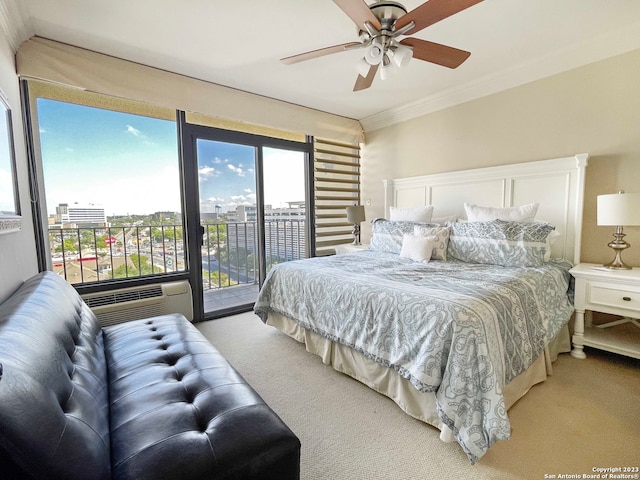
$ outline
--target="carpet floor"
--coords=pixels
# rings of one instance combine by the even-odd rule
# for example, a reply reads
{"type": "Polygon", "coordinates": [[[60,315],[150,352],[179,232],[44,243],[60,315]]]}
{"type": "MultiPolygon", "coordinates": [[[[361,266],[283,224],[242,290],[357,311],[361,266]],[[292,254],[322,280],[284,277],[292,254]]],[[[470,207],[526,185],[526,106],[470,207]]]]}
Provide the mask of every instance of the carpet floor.
{"type": "Polygon", "coordinates": [[[588,358],[582,361],[563,353],[554,364],[554,373],[544,382],[536,386],[509,410],[512,431],[510,440],[496,443],[476,465],[471,465],[458,443],[441,443],[438,430],[406,415],[392,401],[345,375],[323,364],[318,357],[307,352],[303,345],[261,322],[252,312],[196,324],[198,328],[279,415],[301,440],[301,480],[354,480],[483,479],[500,480],[567,478],[594,478],[598,468],[630,468],[635,476],[617,478],[637,478],[640,461],[640,360],[585,348],[588,358]]]}

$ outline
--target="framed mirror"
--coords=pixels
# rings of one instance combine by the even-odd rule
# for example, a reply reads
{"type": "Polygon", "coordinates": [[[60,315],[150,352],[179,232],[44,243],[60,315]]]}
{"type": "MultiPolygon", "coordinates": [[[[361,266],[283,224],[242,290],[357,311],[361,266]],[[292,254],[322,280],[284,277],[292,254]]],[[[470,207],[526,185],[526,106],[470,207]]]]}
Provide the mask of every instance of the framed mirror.
{"type": "Polygon", "coordinates": [[[21,226],[21,219],[17,183],[15,153],[13,138],[12,119],[8,99],[0,89],[0,234],[8,233],[20,230],[21,226]]]}

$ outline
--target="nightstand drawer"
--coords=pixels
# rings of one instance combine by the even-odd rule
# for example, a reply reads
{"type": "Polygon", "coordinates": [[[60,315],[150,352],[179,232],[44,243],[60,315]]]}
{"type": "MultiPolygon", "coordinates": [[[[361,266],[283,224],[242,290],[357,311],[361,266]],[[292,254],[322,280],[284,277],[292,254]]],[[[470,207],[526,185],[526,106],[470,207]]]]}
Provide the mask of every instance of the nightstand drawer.
{"type": "Polygon", "coordinates": [[[588,304],[605,306],[640,312],[640,289],[636,289],[632,287],[626,287],[609,284],[591,282],[588,286],[587,295],[588,304]]]}

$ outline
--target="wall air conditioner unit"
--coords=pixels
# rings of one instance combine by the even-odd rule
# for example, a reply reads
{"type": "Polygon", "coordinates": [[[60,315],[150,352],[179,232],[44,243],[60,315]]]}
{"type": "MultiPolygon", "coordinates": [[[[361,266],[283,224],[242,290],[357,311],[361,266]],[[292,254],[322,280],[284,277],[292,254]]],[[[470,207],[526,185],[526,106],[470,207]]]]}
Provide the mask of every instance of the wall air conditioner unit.
{"type": "Polygon", "coordinates": [[[182,313],[189,321],[193,321],[192,295],[189,281],[181,281],[155,284],[81,295],[84,300],[95,314],[102,326],[106,326],[143,318],[171,313],[182,313]]]}

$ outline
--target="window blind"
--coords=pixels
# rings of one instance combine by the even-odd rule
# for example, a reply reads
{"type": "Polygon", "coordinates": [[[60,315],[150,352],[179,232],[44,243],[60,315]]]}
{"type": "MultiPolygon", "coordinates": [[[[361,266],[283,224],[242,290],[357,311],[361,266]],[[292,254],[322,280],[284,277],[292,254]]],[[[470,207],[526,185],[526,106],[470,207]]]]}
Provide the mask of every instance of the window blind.
{"type": "Polygon", "coordinates": [[[360,204],[360,145],[319,138],[314,138],[314,208],[316,257],[335,253],[334,247],[340,244],[351,243],[353,239],[353,225],[347,222],[346,207],[360,204]]]}

